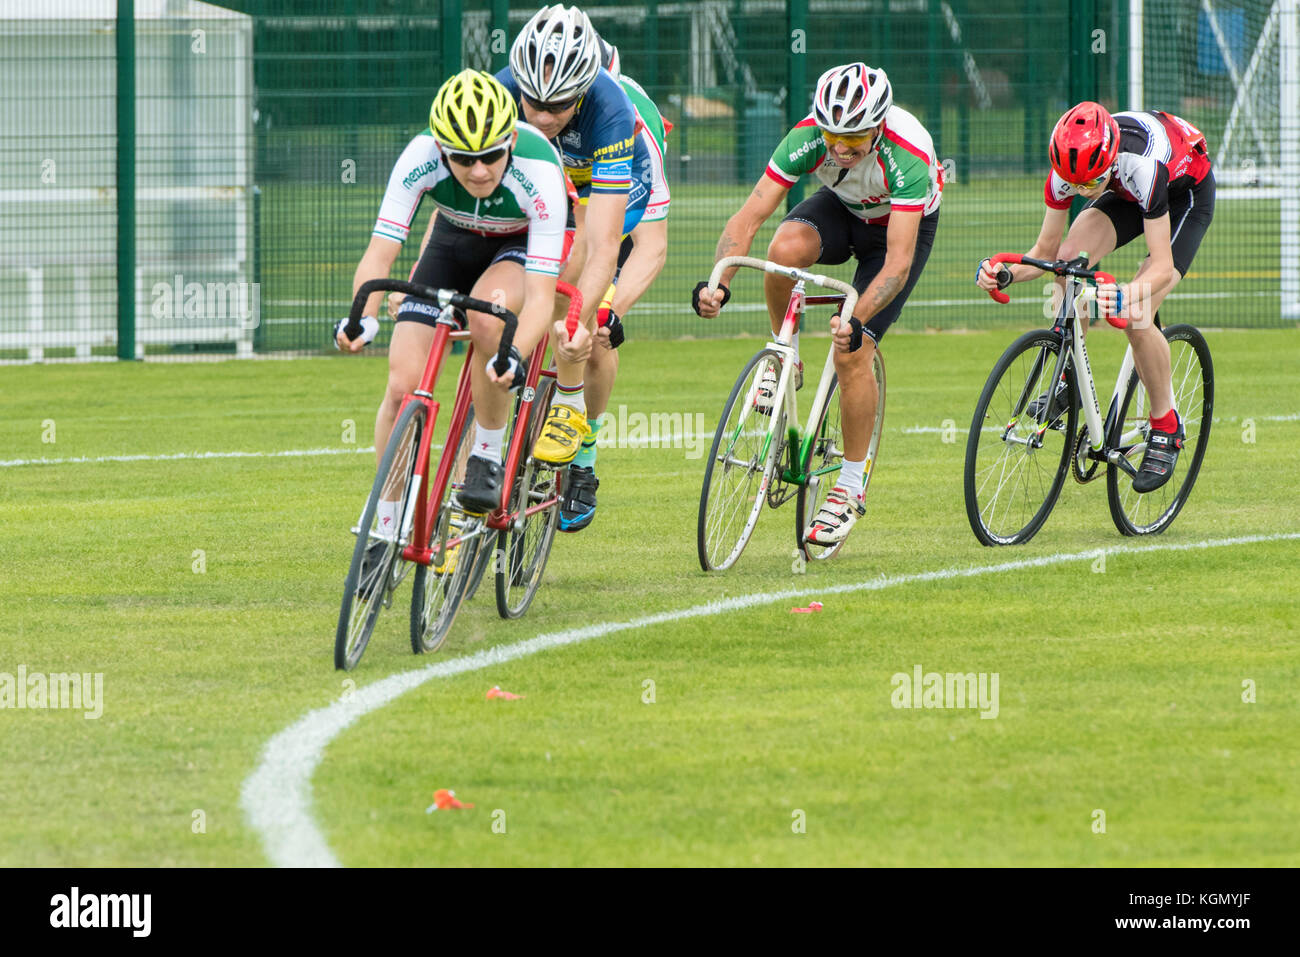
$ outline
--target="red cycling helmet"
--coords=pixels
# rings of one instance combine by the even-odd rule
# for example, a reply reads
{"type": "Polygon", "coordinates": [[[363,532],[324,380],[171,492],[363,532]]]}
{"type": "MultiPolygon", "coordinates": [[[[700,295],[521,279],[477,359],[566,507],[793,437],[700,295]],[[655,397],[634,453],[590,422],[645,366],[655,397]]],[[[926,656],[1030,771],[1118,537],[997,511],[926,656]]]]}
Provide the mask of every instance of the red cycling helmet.
{"type": "Polygon", "coordinates": [[[1061,178],[1070,184],[1082,184],[1097,180],[1109,171],[1119,150],[1119,125],[1105,108],[1096,102],[1086,101],[1073,107],[1059,119],[1052,132],[1049,149],[1049,155],[1052,167],[1061,178]]]}

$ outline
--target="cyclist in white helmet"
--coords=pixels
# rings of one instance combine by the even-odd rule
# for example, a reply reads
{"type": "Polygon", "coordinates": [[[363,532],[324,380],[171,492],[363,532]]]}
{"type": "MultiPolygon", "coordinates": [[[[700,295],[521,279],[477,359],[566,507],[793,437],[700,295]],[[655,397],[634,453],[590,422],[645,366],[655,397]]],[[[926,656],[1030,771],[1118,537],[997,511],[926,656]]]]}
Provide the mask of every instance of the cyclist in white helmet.
{"type": "MultiPolygon", "coordinates": [[[[634,173],[650,166],[649,146],[636,136],[637,114],[625,90],[602,66],[600,41],[585,12],[558,4],[543,7],[527,22],[512,44],[508,67],[496,76],[518,100],[523,118],[550,139],[558,149],[579,198],[574,211],[575,238],[562,279],[576,285],[584,296],[582,323],[587,333],[594,333],[598,311],[615,274],[621,240],[636,227],[646,212],[651,193],[634,173]]],[[[591,434],[586,386],[591,385],[592,417],[602,409],[612,387],[614,363],[589,362],[591,336],[587,334],[583,350],[559,349],[556,393],[533,455],[555,465],[571,464],[591,434]]],[[[595,506],[595,479],[589,468],[568,474],[566,500],[561,509],[560,528],[575,532],[590,522],[595,506]]]]}
{"type": "MultiPolygon", "coordinates": [[[[897,319],[930,254],[938,221],[943,178],[930,135],[912,114],[893,104],[891,86],[884,71],[858,62],[828,69],[818,80],[810,114],[790,131],[774,151],[765,173],[739,211],[728,222],[716,247],[715,260],[748,253],[756,233],[802,175],[813,174],[823,187],[786,214],[767,249],[768,260],[803,269],[815,264],[841,264],[853,256],[857,264],[852,284],[861,296],[851,317],[834,316],[830,321],[841,400],[845,454],[837,485],[804,533],[807,540],[826,546],[843,540],[864,511],[864,468],[878,398],[873,369],[874,351],[889,326],[897,319]]],[[[793,281],[768,273],[763,282],[773,333],[779,332],[793,281]]],[[[700,316],[715,317],[727,300],[734,268],[724,272],[720,287],[711,294],[703,281],[696,286],[693,305],[700,316]]],[[[770,403],[777,383],[772,375],[759,399],[770,403]]],[[[796,388],[802,385],[801,371],[795,376],[796,388]]]]}

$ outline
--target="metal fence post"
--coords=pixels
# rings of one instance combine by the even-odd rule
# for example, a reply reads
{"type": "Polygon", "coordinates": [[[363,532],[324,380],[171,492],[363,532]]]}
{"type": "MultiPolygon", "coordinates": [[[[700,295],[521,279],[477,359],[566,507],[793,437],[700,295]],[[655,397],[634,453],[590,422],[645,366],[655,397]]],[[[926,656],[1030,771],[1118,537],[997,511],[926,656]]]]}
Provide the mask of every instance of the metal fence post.
{"type": "Polygon", "coordinates": [[[136,147],[135,112],[136,107],[135,74],[134,0],[118,0],[116,31],[116,115],[117,277],[117,355],[119,359],[134,359],[136,344],[136,292],[135,151],[136,147]]]}
{"type": "MultiPolygon", "coordinates": [[[[1069,34],[1068,87],[1071,105],[1087,100],[1096,100],[1098,95],[1096,58],[1092,51],[1092,32],[1096,23],[1097,5],[1096,0],[1074,0],[1070,6],[1069,34]]],[[[1074,220],[1088,202],[1084,197],[1076,195],[1070,209],[1070,222],[1074,220]]]]}
{"type": "MultiPolygon", "coordinates": [[[[808,0],[789,0],[787,7],[787,28],[785,40],[787,48],[787,90],[786,111],[787,127],[792,127],[805,117],[810,97],[807,85],[808,0]]],[[[787,211],[792,210],[804,197],[803,181],[799,179],[789,191],[787,197],[787,211]]]]}
{"type": "Polygon", "coordinates": [[[929,0],[927,7],[928,11],[926,36],[927,48],[927,69],[928,83],[925,127],[930,134],[937,156],[943,157],[942,135],[943,129],[942,100],[942,64],[940,46],[940,30],[943,20],[939,0],[929,0]]]}
{"type": "Polygon", "coordinates": [[[492,0],[490,33],[489,38],[489,48],[492,52],[491,66],[494,73],[498,72],[508,64],[508,52],[512,39],[509,34],[508,14],[509,10],[509,0],[492,0]],[[493,46],[493,34],[498,30],[502,31],[505,40],[504,49],[498,53],[493,46]]]}
{"type": "Polygon", "coordinates": [[[461,0],[442,0],[440,20],[440,50],[443,80],[460,71],[462,67],[462,40],[463,28],[462,15],[463,5],[461,0]]]}

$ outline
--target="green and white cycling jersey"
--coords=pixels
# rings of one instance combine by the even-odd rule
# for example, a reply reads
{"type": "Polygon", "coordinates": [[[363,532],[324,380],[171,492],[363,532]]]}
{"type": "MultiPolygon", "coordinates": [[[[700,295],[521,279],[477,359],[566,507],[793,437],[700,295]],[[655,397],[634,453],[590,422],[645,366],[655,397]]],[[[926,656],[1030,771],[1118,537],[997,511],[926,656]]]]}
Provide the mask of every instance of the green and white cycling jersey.
{"type": "MultiPolygon", "coordinates": [[[[631,101],[639,120],[635,134],[644,140],[647,147],[645,163],[648,167],[637,172],[636,179],[649,186],[650,192],[640,223],[661,220],[667,216],[670,202],[670,195],[664,169],[664,160],[666,152],[666,130],[662,116],[654,102],[636,81],[625,75],[619,75],[618,81],[631,101]]],[[[633,190],[638,185],[634,181],[633,190]]]]}
{"type": "Polygon", "coordinates": [[[487,197],[480,200],[470,195],[457,181],[448,168],[437,142],[427,129],[418,134],[404,150],[393,170],[372,234],[401,243],[405,241],[424,192],[431,192],[439,216],[455,226],[486,236],[528,234],[526,270],[558,277],[562,260],[568,197],[562,161],[552,144],[533,126],[519,121],[517,141],[500,185],[487,197]]]}
{"type": "Polygon", "coordinates": [[[897,106],[891,106],[886,115],[883,134],[874,153],[869,154],[849,170],[837,164],[811,114],[792,129],[773,153],[765,174],[788,189],[804,174],[812,173],[833,192],[855,216],[871,224],[886,224],[891,210],[922,212],[926,216],[939,208],[943,184],[942,170],[936,157],[931,136],[912,114],[897,106]]]}

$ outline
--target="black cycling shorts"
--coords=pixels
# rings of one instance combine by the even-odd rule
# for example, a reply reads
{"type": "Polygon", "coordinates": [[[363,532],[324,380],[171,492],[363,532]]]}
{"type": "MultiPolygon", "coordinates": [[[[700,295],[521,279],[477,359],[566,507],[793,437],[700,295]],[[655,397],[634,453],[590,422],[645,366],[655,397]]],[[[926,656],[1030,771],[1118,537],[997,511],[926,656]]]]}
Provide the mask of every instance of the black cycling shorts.
{"type": "MultiPolygon", "coordinates": [[[[527,232],[503,236],[486,236],[455,226],[439,215],[435,223],[433,232],[411,278],[415,282],[468,294],[479,277],[492,265],[501,261],[516,262],[523,266],[526,259],[527,232]]],[[[396,322],[411,321],[429,325],[435,325],[441,310],[436,303],[408,296],[399,307],[396,322]]]]}
{"type": "MultiPolygon", "coordinates": [[[[887,225],[867,223],[852,213],[829,187],[824,186],[813,195],[800,203],[784,217],[783,222],[797,222],[810,226],[819,234],[821,245],[816,264],[835,265],[846,262],[852,254],[858,262],[851,284],[861,295],[884,266],[887,248],[887,225]]],[[[900,314],[928,259],[933,245],[939,215],[937,210],[921,220],[911,267],[905,285],[888,305],[864,324],[863,331],[877,343],[900,314]]]]}
{"type": "MultiPolygon", "coordinates": [[[[1171,246],[1174,263],[1181,277],[1186,275],[1213,217],[1215,204],[1216,188],[1213,172],[1209,172],[1201,182],[1188,189],[1170,193],[1169,204],[1171,246]]],[[[1138,203],[1127,200],[1115,193],[1108,192],[1089,203],[1084,209],[1095,208],[1105,214],[1113,224],[1117,236],[1116,249],[1122,247],[1143,234],[1143,215],[1138,203]]]]}

